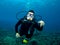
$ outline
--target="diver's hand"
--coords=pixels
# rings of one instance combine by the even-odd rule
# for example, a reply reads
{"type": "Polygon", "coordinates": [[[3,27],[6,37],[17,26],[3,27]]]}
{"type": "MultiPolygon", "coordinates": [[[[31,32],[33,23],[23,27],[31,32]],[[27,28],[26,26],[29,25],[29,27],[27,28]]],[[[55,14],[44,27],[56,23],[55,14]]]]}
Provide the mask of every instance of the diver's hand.
{"type": "Polygon", "coordinates": [[[42,21],[38,21],[39,24],[40,22],[40,27],[44,26],[45,24],[45,22],[41,20],[42,21]]]}
{"type": "Polygon", "coordinates": [[[16,33],[16,38],[17,38],[21,37],[19,33],[16,33]]]}

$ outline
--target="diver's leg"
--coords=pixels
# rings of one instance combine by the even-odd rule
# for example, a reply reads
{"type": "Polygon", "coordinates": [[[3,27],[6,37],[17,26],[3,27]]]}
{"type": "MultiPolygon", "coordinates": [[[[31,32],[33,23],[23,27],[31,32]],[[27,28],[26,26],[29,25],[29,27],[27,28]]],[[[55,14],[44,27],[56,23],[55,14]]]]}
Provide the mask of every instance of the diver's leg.
{"type": "Polygon", "coordinates": [[[26,38],[23,40],[21,41],[24,43],[28,43],[28,42],[31,38],[33,34],[34,30],[35,29],[31,30],[30,29],[30,33],[29,35],[27,30],[24,31],[24,35],[26,35],[26,38]]]}
{"type": "Polygon", "coordinates": [[[31,34],[27,34],[26,37],[27,39],[28,37],[28,39],[32,37],[32,35],[31,34]]]}
{"type": "Polygon", "coordinates": [[[25,34],[26,36],[26,37],[23,41],[23,43],[28,43],[29,41],[30,39],[31,41],[31,38],[33,34],[33,33],[29,34],[25,34]]]}
{"type": "Polygon", "coordinates": [[[30,30],[30,34],[26,34],[26,38],[28,38],[28,39],[32,37],[33,35],[34,29],[32,30],[30,30]]]}
{"type": "Polygon", "coordinates": [[[28,31],[26,30],[23,31],[24,35],[25,35],[23,38],[22,43],[23,43],[27,44],[28,42],[28,40],[25,36],[27,35],[28,31]]]}

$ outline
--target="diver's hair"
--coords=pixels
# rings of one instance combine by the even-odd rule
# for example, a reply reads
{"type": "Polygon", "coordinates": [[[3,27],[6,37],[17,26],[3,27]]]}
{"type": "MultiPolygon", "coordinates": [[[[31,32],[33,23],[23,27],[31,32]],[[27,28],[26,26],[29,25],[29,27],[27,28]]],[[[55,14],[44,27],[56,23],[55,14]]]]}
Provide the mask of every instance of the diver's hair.
{"type": "Polygon", "coordinates": [[[29,10],[29,12],[36,13],[32,10],[29,10]]]}

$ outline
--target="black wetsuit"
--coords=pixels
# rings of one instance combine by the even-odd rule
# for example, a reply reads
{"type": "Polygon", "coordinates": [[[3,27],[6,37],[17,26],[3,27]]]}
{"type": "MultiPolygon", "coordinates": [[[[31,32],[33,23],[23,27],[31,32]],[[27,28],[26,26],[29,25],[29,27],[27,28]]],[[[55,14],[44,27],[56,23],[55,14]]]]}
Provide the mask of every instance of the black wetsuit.
{"type": "Polygon", "coordinates": [[[26,35],[26,38],[31,38],[33,34],[35,28],[39,30],[40,31],[42,31],[43,27],[40,27],[40,23],[39,25],[34,19],[31,21],[30,21],[25,18],[21,18],[23,19],[19,20],[15,27],[15,30],[17,34],[18,32],[18,26],[21,25],[20,28],[19,32],[20,36],[25,35],[26,35]],[[30,29],[30,34],[28,34],[28,32],[30,29]]]}

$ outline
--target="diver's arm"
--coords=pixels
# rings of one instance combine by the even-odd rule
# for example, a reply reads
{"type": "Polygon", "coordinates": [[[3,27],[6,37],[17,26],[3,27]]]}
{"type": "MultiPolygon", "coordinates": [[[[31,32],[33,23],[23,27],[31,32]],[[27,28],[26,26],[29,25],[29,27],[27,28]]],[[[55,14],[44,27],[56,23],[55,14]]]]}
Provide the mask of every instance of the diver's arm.
{"type": "Polygon", "coordinates": [[[18,27],[21,23],[21,20],[19,21],[18,22],[15,26],[15,30],[17,34],[18,32],[18,27]]]}
{"type": "Polygon", "coordinates": [[[15,26],[15,30],[17,34],[18,32],[18,27],[22,22],[22,18],[21,21],[20,19],[16,25],[15,26]]]}
{"type": "Polygon", "coordinates": [[[37,22],[39,23],[35,22],[35,28],[39,30],[40,31],[42,31],[44,24],[45,24],[44,21],[41,21],[37,22]]]}

